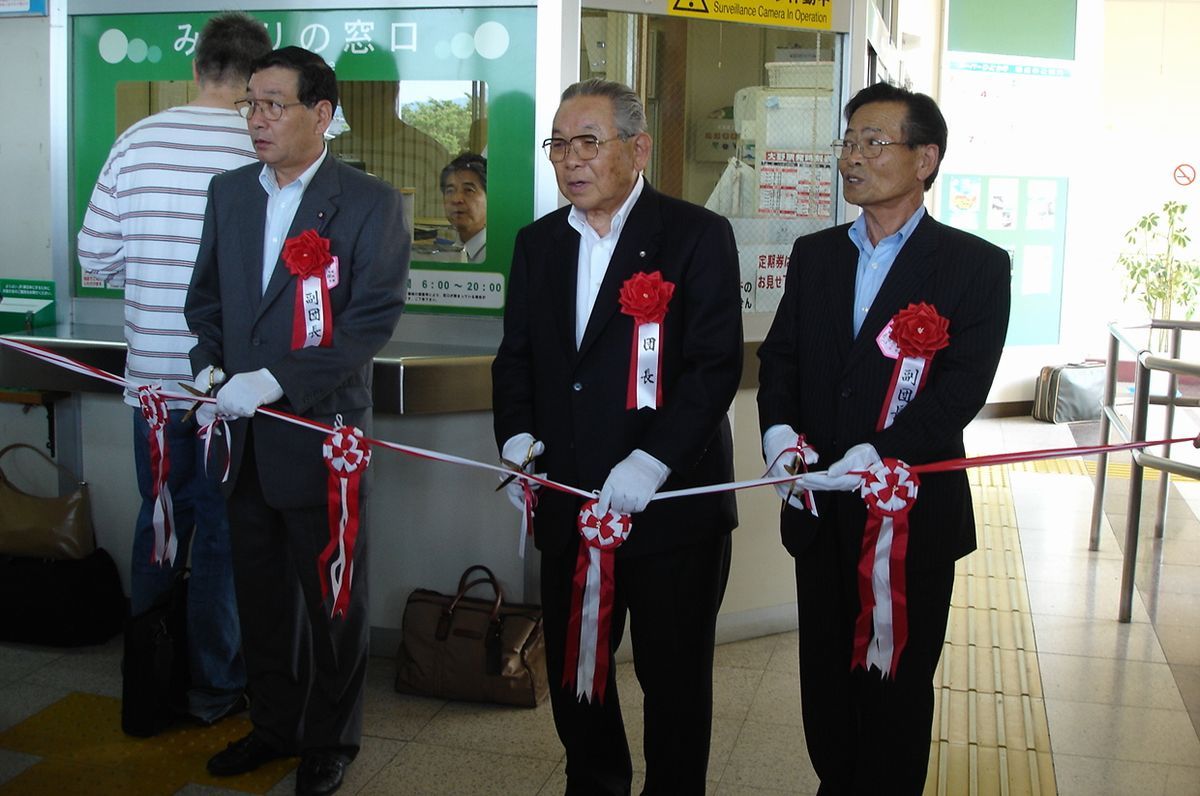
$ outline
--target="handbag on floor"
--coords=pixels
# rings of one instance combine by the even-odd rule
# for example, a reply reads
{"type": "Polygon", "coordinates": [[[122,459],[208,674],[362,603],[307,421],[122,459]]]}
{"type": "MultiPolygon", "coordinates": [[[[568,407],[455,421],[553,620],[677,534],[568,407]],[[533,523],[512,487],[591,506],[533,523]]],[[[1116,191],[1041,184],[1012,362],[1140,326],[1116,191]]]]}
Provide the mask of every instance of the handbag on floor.
{"type": "Polygon", "coordinates": [[[404,612],[395,683],[398,692],[452,699],[534,707],[548,695],[548,688],[541,606],[506,603],[499,583],[489,568],[477,564],[464,571],[455,595],[447,595],[431,590],[417,589],[409,596],[404,612]],[[489,599],[466,596],[470,590],[489,585],[494,595],[489,599]]]}
{"type": "Polygon", "coordinates": [[[95,547],[88,485],[80,480],[66,467],[56,462],[37,448],[23,443],[13,443],[0,450],[0,459],[12,451],[23,448],[31,451],[68,476],[76,485],[69,494],[51,497],[36,496],[23,491],[10,481],[0,468],[0,554],[55,559],[80,559],[91,553],[95,547]]]}
{"type": "Polygon", "coordinates": [[[53,559],[0,555],[0,641],[68,647],[103,643],[120,632],[128,607],[115,562],[104,548],[97,548],[81,559],[53,559]]]}
{"type": "Polygon", "coordinates": [[[170,589],[160,596],[148,610],[128,619],[125,625],[122,683],[121,725],[124,733],[137,737],[149,737],[157,734],[178,721],[187,711],[187,693],[190,683],[186,627],[187,605],[187,573],[178,573],[170,589]]]}

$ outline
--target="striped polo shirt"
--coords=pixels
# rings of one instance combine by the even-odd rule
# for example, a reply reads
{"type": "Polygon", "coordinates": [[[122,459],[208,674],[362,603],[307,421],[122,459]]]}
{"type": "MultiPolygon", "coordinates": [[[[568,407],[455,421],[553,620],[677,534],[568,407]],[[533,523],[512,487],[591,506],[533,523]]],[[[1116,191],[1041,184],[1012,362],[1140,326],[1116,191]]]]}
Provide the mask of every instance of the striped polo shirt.
{"type": "MultiPolygon", "coordinates": [[[[124,287],[124,326],[128,351],[125,377],[134,385],[159,383],[167,390],[179,392],[178,382],[191,383],[192,375],[188,354],[195,341],[184,318],[184,304],[201,237],[209,183],[214,175],[258,161],[245,122],[235,110],[184,105],[162,111],[134,124],[116,141],[95,185],[76,244],[81,268],[97,275],[110,287],[124,287]]],[[[124,402],[137,407],[136,392],[127,389],[124,402]]],[[[187,406],[188,402],[171,401],[172,409],[187,406]]]]}

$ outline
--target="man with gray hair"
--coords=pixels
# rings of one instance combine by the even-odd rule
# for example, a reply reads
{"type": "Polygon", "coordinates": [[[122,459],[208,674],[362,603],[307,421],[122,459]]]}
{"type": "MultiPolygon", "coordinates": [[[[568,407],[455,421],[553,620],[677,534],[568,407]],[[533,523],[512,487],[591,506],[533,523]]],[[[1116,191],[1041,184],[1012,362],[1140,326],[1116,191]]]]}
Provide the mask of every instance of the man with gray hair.
{"type": "MultiPolygon", "coordinates": [[[[727,413],[742,374],[742,340],[739,265],[733,232],[726,218],[658,192],[643,177],[652,146],[641,101],[631,89],[618,83],[590,79],[566,89],[544,148],[555,169],[560,191],[571,203],[521,230],[515,243],[501,343],[492,371],[495,433],[504,461],[599,494],[594,502],[543,487],[537,499],[534,538],[541,555],[541,588],[554,719],[566,753],[567,793],[629,794],[633,770],[620,708],[613,659],[629,612],[636,674],[644,694],[645,793],[704,794],[711,729],[713,649],[716,617],[726,584],[736,508],[732,492],[653,500],[656,492],[726,482],[733,478],[733,450],[727,413]],[[591,613],[576,574],[608,555],[598,591],[599,612],[591,613]],[[628,537],[615,553],[590,554],[581,537],[600,527],[628,537]]],[[[526,491],[518,478],[508,486],[510,499],[524,510],[526,491]]]]}
{"type": "Polygon", "coordinates": [[[134,455],[141,505],[134,534],[130,589],[134,616],[145,611],[169,589],[178,572],[190,564],[187,628],[192,685],[185,710],[205,724],[243,707],[245,678],[230,556],[230,541],[224,501],[215,480],[206,476],[196,423],[188,414],[189,401],[168,401],[168,418],[162,434],[168,456],[167,485],[173,517],[154,519],[159,497],[152,475],[151,430],[139,406],[137,386],[158,385],[174,393],[193,380],[188,354],[196,340],[184,321],[184,303],[200,241],[209,183],[214,175],[257,161],[248,130],[233,103],[244,96],[253,61],[272,50],[263,22],[238,11],[213,16],[199,35],[192,69],[199,93],[190,104],[163,110],[132,125],[114,144],[93,191],[76,244],[81,267],[114,287],[124,287],[125,335],[127,346],[125,403],[133,407],[134,455]]]}

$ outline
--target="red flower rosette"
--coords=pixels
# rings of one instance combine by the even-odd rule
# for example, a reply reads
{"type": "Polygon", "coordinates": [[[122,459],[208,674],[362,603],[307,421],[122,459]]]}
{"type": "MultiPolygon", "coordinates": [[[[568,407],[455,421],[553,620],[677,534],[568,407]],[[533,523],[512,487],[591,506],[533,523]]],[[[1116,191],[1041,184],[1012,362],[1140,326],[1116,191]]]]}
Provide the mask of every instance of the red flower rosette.
{"type": "Polygon", "coordinates": [[[286,240],[282,252],[282,259],[289,272],[303,279],[322,275],[324,270],[333,260],[329,240],[318,235],[315,230],[307,229],[297,236],[286,240]]]}
{"type": "Polygon", "coordinates": [[[620,289],[619,298],[621,312],[634,318],[627,398],[627,409],[657,408],[662,405],[662,349],[664,332],[663,324],[676,284],[664,280],[660,271],[649,273],[639,272],[627,279],[620,289]]]}
{"type": "Polygon", "coordinates": [[[891,339],[899,346],[901,357],[918,357],[929,359],[933,357],[934,353],[944,348],[949,344],[948,319],[940,316],[932,305],[922,302],[918,304],[910,304],[894,316],[892,320],[891,339]]]}
{"type": "Polygon", "coordinates": [[[661,323],[665,316],[675,289],[675,284],[664,280],[660,271],[649,273],[639,272],[628,279],[621,287],[619,297],[621,312],[634,318],[636,324],[651,323],[661,323]]]}
{"type": "Polygon", "coordinates": [[[315,230],[307,229],[300,234],[285,241],[281,257],[288,271],[297,277],[292,342],[292,350],[313,347],[328,347],[332,345],[333,327],[332,309],[329,290],[335,277],[331,275],[330,268],[337,260],[331,253],[329,240],[318,235],[315,230]]]}

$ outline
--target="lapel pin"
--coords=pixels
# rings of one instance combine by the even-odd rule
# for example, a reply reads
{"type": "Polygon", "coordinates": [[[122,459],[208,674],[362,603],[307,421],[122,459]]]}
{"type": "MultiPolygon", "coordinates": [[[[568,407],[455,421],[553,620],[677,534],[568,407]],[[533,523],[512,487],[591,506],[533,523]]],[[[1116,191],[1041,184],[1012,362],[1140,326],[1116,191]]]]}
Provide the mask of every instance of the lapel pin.
{"type": "Polygon", "coordinates": [[[639,251],[638,255],[642,258],[645,258],[646,254],[646,252],[644,251],[639,251]]]}

